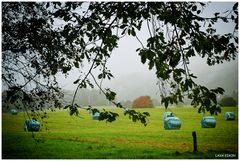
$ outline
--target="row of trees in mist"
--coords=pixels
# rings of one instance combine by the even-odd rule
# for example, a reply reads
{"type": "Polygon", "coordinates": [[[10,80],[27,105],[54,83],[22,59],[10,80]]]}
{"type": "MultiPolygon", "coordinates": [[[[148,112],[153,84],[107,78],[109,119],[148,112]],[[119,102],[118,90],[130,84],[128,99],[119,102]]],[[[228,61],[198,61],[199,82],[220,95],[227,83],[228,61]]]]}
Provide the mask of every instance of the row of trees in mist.
{"type": "MultiPolygon", "coordinates": [[[[92,106],[115,106],[111,102],[107,100],[104,94],[98,90],[95,89],[91,90],[87,89],[83,89],[81,90],[80,90],[76,97],[76,103],[84,107],[91,105],[92,106]]],[[[121,104],[125,107],[130,108],[150,108],[154,107],[161,106],[160,100],[153,98],[149,96],[140,96],[132,100],[120,100],[121,104]]],[[[222,106],[236,106],[238,103],[238,92],[234,91],[233,91],[231,95],[228,95],[222,96],[218,98],[219,104],[222,106]]],[[[11,105],[11,102],[8,102],[2,101],[2,111],[5,112],[9,111],[9,109],[14,108],[21,109],[20,106],[22,106],[20,102],[18,106],[14,105],[15,106],[11,105]]],[[[64,103],[67,104],[71,101],[72,95],[72,93],[74,92],[65,90],[63,91],[64,95],[64,103]]],[[[187,106],[191,105],[191,102],[186,100],[185,103],[181,103],[175,105],[178,107],[187,106]]],[[[7,93],[5,90],[2,94],[3,100],[7,100],[5,98],[7,93]]],[[[44,108],[46,108],[50,105],[46,105],[46,107],[44,108]]],[[[120,101],[118,100],[114,100],[118,102],[120,101]]],[[[42,102],[38,102],[39,105],[42,102]]],[[[55,106],[54,104],[50,106],[55,106]]]]}
{"type": "MultiPolygon", "coordinates": [[[[106,99],[105,95],[98,90],[96,90],[82,89],[78,94],[76,97],[76,101],[79,105],[84,106],[90,106],[88,105],[95,106],[113,106],[113,104],[106,99]]],[[[117,102],[121,101],[121,103],[124,107],[133,108],[150,108],[154,107],[161,106],[160,99],[158,99],[145,95],[147,96],[140,96],[132,100],[131,99],[125,100],[114,100],[117,102]]],[[[238,102],[238,94],[235,90],[234,92],[233,90],[232,95],[225,95],[218,98],[220,105],[225,106],[236,106],[238,102]]],[[[72,93],[71,91],[64,91],[65,94],[64,99],[67,102],[71,101],[72,93]]],[[[191,102],[185,99],[184,103],[179,103],[174,106],[178,107],[187,106],[191,105],[191,102]]]]}

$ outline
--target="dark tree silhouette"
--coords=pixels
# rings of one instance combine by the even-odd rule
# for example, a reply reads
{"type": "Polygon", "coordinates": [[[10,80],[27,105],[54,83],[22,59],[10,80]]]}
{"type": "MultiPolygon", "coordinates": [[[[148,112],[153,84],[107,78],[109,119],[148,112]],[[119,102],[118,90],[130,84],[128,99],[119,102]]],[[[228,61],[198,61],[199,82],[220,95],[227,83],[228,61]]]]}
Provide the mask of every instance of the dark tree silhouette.
{"type": "Polygon", "coordinates": [[[220,101],[220,105],[225,106],[234,106],[234,108],[237,104],[236,100],[232,97],[223,97],[220,101]]]}
{"type": "MultiPolygon", "coordinates": [[[[206,3],[188,2],[2,2],[2,80],[4,88],[8,92],[5,102],[13,104],[19,103],[28,110],[36,111],[43,110],[43,107],[62,107],[62,94],[56,81],[56,74],[60,72],[66,75],[74,68],[82,68],[83,62],[88,61],[91,65],[87,73],[79,73],[79,78],[73,83],[78,85],[74,94],[71,105],[64,106],[70,109],[70,114],[78,114],[79,105],[74,104],[78,89],[97,86],[105,94],[106,98],[120,108],[124,108],[121,104],[114,101],[116,93],[108,89],[102,89],[101,80],[114,78],[107,66],[106,63],[112,52],[118,45],[119,39],[128,35],[136,38],[142,47],[135,50],[140,55],[142,64],[148,63],[149,69],[156,68],[156,76],[159,80],[159,86],[162,90],[162,102],[166,108],[171,104],[183,101],[184,96],[191,99],[193,105],[199,108],[199,112],[208,110],[212,115],[216,110],[217,100],[215,95],[224,93],[223,88],[209,89],[194,82],[196,77],[189,69],[189,58],[198,56],[206,59],[208,65],[214,65],[235,59],[238,47],[238,3],[234,4],[232,9],[223,13],[216,13],[210,17],[202,17],[201,14],[206,6],[206,3]],[[236,23],[232,32],[219,35],[213,25],[220,21],[236,23]],[[146,45],[140,40],[139,35],[143,26],[147,27],[149,34],[146,45]],[[98,75],[92,75],[93,71],[99,71],[98,75]],[[91,76],[94,81],[90,81],[91,76]]],[[[134,121],[140,121],[145,124],[148,113],[141,113],[134,111],[126,113],[134,121]]],[[[113,121],[118,115],[104,110],[101,114],[101,120],[113,121]]],[[[87,110],[94,110],[90,106],[87,110]]]]}

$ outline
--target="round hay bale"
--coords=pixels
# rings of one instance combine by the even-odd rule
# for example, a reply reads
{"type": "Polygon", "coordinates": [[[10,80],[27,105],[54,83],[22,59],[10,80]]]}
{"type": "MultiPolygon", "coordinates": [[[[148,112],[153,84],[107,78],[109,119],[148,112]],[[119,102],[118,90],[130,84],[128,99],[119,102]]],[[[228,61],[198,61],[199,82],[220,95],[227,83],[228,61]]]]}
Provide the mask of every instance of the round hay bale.
{"type": "Polygon", "coordinates": [[[235,113],[233,112],[225,112],[224,115],[224,120],[228,120],[227,121],[231,120],[235,120],[235,113]]]}
{"type": "Polygon", "coordinates": [[[18,114],[18,110],[14,108],[12,108],[11,110],[10,108],[10,113],[13,115],[17,115],[18,114]]]}
{"type": "Polygon", "coordinates": [[[123,110],[125,115],[129,110],[129,108],[124,108],[123,110]]]}
{"type": "Polygon", "coordinates": [[[180,129],[181,127],[181,120],[177,117],[166,117],[168,118],[164,119],[164,129],[167,130],[180,129]]]}
{"type": "Polygon", "coordinates": [[[36,132],[40,130],[40,123],[35,119],[30,119],[32,120],[29,119],[25,121],[24,124],[24,131],[28,131],[26,132],[30,131],[28,132],[36,131],[36,132]]]}
{"type": "Polygon", "coordinates": [[[95,112],[94,115],[92,112],[92,120],[98,120],[100,116],[100,113],[99,112],[95,112]]]}
{"type": "Polygon", "coordinates": [[[201,121],[201,127],[204,128],[215,128],[216,126],[216,119],[212,116],[204,116],[201,121]]]}

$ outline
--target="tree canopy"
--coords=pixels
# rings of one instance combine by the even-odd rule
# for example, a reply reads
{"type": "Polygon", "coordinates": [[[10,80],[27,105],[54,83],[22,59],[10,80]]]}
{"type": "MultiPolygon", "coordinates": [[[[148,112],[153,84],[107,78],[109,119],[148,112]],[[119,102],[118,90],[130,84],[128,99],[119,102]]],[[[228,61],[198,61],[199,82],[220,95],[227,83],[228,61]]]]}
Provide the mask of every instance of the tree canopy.
{"type": "MultiPolygon", "coordinates": [[[[161,103],[167,108],[169,104],[182,102],[184,97],[192,100],[192,105],[199,108],[199,112],[208,111],[212,114],[219,112],[216,95],[223,94],[224,90],[220,87],[212,90],[194,82],[197,77],[188,68],[189,58],[198,56],[206,59],[208,65],[219,64],[236,59],[238,47],[238,3],[233,4],[232,10],[222,13],[218,12],[210,17],[200,16],[207,4],[200,2],[2,2],[2,81],[8,95],[3,101],[13,104],[23,104],[24,108],[34,110],[43,110],[44,106],[53,107],[62,107],[62,94],[56,79],[57,72],[67,75],[74,68],[81,69],[86,61],[91,65],[87,73],[79,73],[79,78],[72,83],[77,85],[71,104],[64,106],[70,109],[70,114],[78,114],[78,110],[81,106],[74,103],[77,92],[80,88],[97,87],[103,92],[108,100],[114,103],[117,107],[124,108],[120,103],[115,102],[116,93],[108,89],[102,89],[101,82],[105,79],[110,79],[114,77],[107,67],[106,63],[113,50],[118,47],[119,40],[126,36],[132,36],[141,44],[141,48],[136,49],[143,64],[147,63],[150,70],[155,68],[162,99],[161,103]],[[220,21],[236,23],[232,32],[219,35],[213,25],[220,21]],[[140,40],[139,35],[143,26],[147,27],[149,34],[146,45],[140,40]],[[100,71],[95,76],[92,71],[100,71]]],[[[147,112],[141,113],[131,109],[127,114],[133,120],[139,120],[146,126],[147,112]]],[[[118,115],[112,112],[104,111],[101,115],[102,120],[114,121],[118,115]]],[[[88,110],[96,110],[89,106],[88,110]]]]}
{"type": "Polygon", "coordinates": [[[137,98],[134,100],[133,99],[132,107],[135,108],[150,108],[154,107],[153,104],[152,100],[150,96],[141,96],[137,98]]]}

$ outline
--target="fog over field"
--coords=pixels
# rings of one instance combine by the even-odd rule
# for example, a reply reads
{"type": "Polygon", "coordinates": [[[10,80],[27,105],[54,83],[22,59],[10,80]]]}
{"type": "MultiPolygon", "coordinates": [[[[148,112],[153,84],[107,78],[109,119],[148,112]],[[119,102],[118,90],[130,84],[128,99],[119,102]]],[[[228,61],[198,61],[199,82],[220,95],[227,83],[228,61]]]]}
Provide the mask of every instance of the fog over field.
{"type": "MultiPolygon", "coordinates": [[[[149,72],[147,63],[142,65],[140,57],[136,52],[137,47],[138,48],[142,46],[140,44],[135,38],[125,37],[119,41],[118,48],[114,50],[111,57],[108,61],[107,66],[111,71],[115,78],[110,81],[106,80],[102,83],[103,87],[108,87],[117,93],[117,98],[119,101],[124,100],[131,100],[139,96],[144,95],[148,95],[157,99],[159,98],[159,92],[158,88],[156,84],[157,80],[154,69],[149,72]]],[[[199,57],[190,60],[189,69],[198,77],[196,82],[206,86],[210,88],[215,88],[220,86],[225,89],[225,95],[231,95],[234,90],[237,91],[238,89],[238,55],[235,60],[230,62],[224,62],[223,64],[212,66],[208,66],[205,60],[199,57]]],[[[220,12],[222,13],[229,9],[233,6],[233,2],[213,2],[207,7],[202,15],[206,17],[212,16],[214,12],[220,12]]],[[[75,70],[66,78],[60,75],[58,76],[60,85],[63,89],[71,90],[75,90],[76,86],[71,83],[77,79],[80,71],[75,70]]],[[[220,33],[232,32],[234,27],[232,23],[224,24],[220,22],[216,25],[217,32],[220,33]]],[[[143,43],[146,38],[148,33],[146,28],[143,28],[141,33],[139,37],[143,43]]],[[[88,72],[89,66],[87,63],[81,70],[88,72]]],[[[97,70],[95,74],[100,73],[97,70]]]]}

